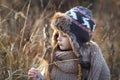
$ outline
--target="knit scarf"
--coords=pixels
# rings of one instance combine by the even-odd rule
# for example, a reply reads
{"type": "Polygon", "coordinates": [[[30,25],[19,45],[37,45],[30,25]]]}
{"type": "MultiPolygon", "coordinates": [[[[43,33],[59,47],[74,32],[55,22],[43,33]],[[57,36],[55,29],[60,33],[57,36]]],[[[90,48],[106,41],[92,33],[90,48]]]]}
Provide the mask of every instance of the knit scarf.
{"type": "Polygon", "coordinates": [[[72,51],[57,51],[54,53],[55,57],[53,63],[55,64],[52,66],[51,75],[51,79],[54,80],[77,80],[78,78],[79,71],[78,62],[79,60],[72,51]]]}

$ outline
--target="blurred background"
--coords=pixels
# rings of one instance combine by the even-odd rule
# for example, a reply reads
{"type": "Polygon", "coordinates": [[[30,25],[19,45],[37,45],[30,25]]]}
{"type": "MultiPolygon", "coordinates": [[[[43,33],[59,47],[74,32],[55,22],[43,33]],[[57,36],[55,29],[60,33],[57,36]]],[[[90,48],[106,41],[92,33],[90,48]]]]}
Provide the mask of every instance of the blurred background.
{"type": "Polygon", "coordinates": [[[50,24],[50,20],[54,13],[58,11],[63,12],[64,12],[75,6],[83,6],[88,8],[93,11],[93,14],[96,21],[97,25],[95,32],[92,39],[98,43],[98,44],[102,50],[104,56],[111,71],[111,80],[120,80],[120,41],[119,43],[120,37],[120,0],[0,0],[0,80],[28,80],[27,73],[30,68],[34,65],[37,65],[41,61],[40,58],[43,54],[47,46],[50,46],[51,37],[52,31],[49,24],[50,24]]]}

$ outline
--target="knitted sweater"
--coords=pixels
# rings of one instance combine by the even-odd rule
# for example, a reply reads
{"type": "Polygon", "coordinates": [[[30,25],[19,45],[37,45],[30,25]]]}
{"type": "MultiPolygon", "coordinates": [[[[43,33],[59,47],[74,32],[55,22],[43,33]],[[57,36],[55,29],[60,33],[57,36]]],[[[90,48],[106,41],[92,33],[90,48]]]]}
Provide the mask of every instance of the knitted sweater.
{"type": "Polygon", "coordinates": [[[84,62],[85,61],[86,63],[86,61],[90,63],[90,68],[91,69],[87,70],[85,68],[83,76],[86,76],[87,73],[87,80],[110,80],[110,71],[106,62],[101,51],[101,50],[98,45],[94,42],[90,42],[88,46],[87,44],[87,48],[81,48],[80,52],[81,58],[80,56],[80,60],[84,62]]]}
{"type": "MultiPolygon", "coordinates": [[[[110,80],[110,71],[106,62],[101,51],[101,50],[98,45],[94,42],[90,42],[86,47],[81,47],[80,52],[79,50],[80,54],[80,58],[78,60],[76,57],[73,53],[72,51],[56,51],[54,55],[55,55],[54,63],[52,67],[51,72],[49,72],[50,76],[51,79],[49,80],[110,80]],[[86,68],[82,67],[82,77],[81,79],[77,76],[81,76],[81,74],[78,74],[79,69],[78,66],[79,62],[82,62],[80,61],[85,62],[86,62],[86,61],[90,63],[90,69],[84,69],[86,68]]],[[[40,80],[39,78],[38,80],[40,80]]]]}

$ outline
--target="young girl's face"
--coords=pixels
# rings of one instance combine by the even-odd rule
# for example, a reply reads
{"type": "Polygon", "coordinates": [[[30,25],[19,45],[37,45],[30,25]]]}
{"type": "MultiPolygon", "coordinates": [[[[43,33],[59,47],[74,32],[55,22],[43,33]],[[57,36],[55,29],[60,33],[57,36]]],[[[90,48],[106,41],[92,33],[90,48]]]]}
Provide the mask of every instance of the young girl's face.
{"type": "Polygon", "coordinates": [[[58,45],[61,50],[71,50],[72,49],[70,43],[70,42],[66,34],[61,32],[59,32],[58,35],[57,41],[58,45]]]}

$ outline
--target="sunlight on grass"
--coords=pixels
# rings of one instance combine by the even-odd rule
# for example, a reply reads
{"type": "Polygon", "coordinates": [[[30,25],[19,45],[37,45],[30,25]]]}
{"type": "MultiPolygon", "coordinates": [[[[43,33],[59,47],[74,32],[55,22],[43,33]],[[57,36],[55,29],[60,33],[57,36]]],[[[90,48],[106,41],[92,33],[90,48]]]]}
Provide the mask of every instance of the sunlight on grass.
{"type": "Polygon", "coordinates": [[[1,19],[0,17],[0,80],[24,80],[22,79],[26,80],[28,79],[27,77],[27,73],[30,68],[34,65],[40,61],[39,58],[42,54],[43,52],[44,44],[43,39],[44,41],[42,34],[42,26],[44,26],[43,22],[42,24],[40,20],[41,19],[36,19],[35,24],[27,24],[33,19],[30,19],[30,15],[29,12],[31,12],[31,7],[30,9],[31,1],[32,0],[30,0],[28,4],[27,6],[26,4],[26,13],[24,16],[24,12],[18,12],[13,9],[10,8],[6,5],[1,5],[1,10],[6,11],[7,11],[7,13],[0,15],[1,19]],[[42,25],[40,28],[41,23],[42,25]],[[4,16],[6,17],[3,17],[4,16]]]}

